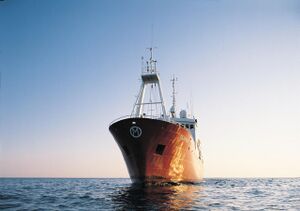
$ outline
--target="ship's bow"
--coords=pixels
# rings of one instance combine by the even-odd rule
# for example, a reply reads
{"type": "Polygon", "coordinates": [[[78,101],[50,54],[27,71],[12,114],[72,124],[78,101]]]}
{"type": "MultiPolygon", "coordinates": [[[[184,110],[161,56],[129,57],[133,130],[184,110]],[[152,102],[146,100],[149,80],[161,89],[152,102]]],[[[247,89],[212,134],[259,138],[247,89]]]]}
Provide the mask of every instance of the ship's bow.
{"type": "Polygon", "coordinates": [[[202,161],[193,152],[193,141],[188,131],[177,124],[174,124],[169,122],[156,119],[140,118],[129,118],[118,121],[112,124],[109,128],[123,155],[130,176],[133,182],[142,182],[181,181],[196,182],[201,180],[203,172],[202,167],[202,161]]]}

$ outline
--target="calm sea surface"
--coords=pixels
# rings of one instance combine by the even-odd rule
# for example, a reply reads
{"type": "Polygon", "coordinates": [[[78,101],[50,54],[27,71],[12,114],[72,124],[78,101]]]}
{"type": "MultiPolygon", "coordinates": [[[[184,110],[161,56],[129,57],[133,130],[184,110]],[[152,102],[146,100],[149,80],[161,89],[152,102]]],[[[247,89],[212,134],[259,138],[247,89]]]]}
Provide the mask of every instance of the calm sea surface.
{"type": "Polygon", "coordinates": [[[0,181],[0,209],[15,210],[300,210],[300,178],[288,179],[206,179],[202,182],[197,184],[187,184],[156,186],[148,186],[144,187],[140,186],[132,185],[129,179],[35,179],[14,179],[2,178],[0,181]]]}

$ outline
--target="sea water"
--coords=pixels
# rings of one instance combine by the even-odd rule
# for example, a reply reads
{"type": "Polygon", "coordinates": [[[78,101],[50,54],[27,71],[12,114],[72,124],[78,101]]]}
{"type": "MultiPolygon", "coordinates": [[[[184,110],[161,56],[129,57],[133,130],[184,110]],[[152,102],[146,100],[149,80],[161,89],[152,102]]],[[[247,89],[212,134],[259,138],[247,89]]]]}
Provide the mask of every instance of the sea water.
{"type": "Polygon", "coordinates": [[[196,184],[168,184],[143,186],[139,185],[133,185],[129,179],[77,179],[15,178],[0,178],[0,209],[15,210],[300,210],[300,178],[294,178],[274,179],[270,178],[264,179],[257,178],[249,179],[205,179],[201,182],[196,184]]]}

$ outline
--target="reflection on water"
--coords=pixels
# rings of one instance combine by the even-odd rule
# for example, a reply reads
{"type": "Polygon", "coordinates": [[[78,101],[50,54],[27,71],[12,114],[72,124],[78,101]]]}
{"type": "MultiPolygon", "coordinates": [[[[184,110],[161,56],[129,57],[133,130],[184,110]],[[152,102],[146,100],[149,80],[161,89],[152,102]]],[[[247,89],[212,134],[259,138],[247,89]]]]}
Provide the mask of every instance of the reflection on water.
{"type": "Polygon", "coordinates": [[[149,209],[153,210],[162,209],[176,210],[181,209],[191,209],[196,201],[195,198],[201,197],[201,192],[202,188],[201,183],[196,184],[175,184],[153,185],[135,185],[133,184],[129,186],[117,189],[111,196],[115,209],[122,209],[120,210],[129,209],[149,209]]]}

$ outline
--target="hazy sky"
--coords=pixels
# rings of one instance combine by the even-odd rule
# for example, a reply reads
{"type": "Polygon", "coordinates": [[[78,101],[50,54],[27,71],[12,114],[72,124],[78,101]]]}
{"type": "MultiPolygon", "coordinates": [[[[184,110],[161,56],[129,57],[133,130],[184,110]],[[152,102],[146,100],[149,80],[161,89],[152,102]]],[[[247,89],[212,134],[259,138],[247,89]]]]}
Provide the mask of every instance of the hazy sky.
{"type": "Polygon", "coordinates": [[[1,77],[0,100],[0,176],[41,177],[128,177],[127,171],[120,150],[108,130],[109,122],[121,116],[130,114],[139,87],[140,57],[147,55],[146,48],[151,44],[151,28],[153,24],[153,43],[157,48],[155,53],[162,80],[164,95],[169,109],[171,101],[171,74],[178,76],[178,107],[183,109],[192,98],[194,115],[198,118],[204,156],[206,177],[300,177],[300,1],[252,0],[247,1],[227,0],[126,1],[120,0],[86,1],[71,0],[58,1],[6,0],[0,2],[0,67],[1,77]]]}

